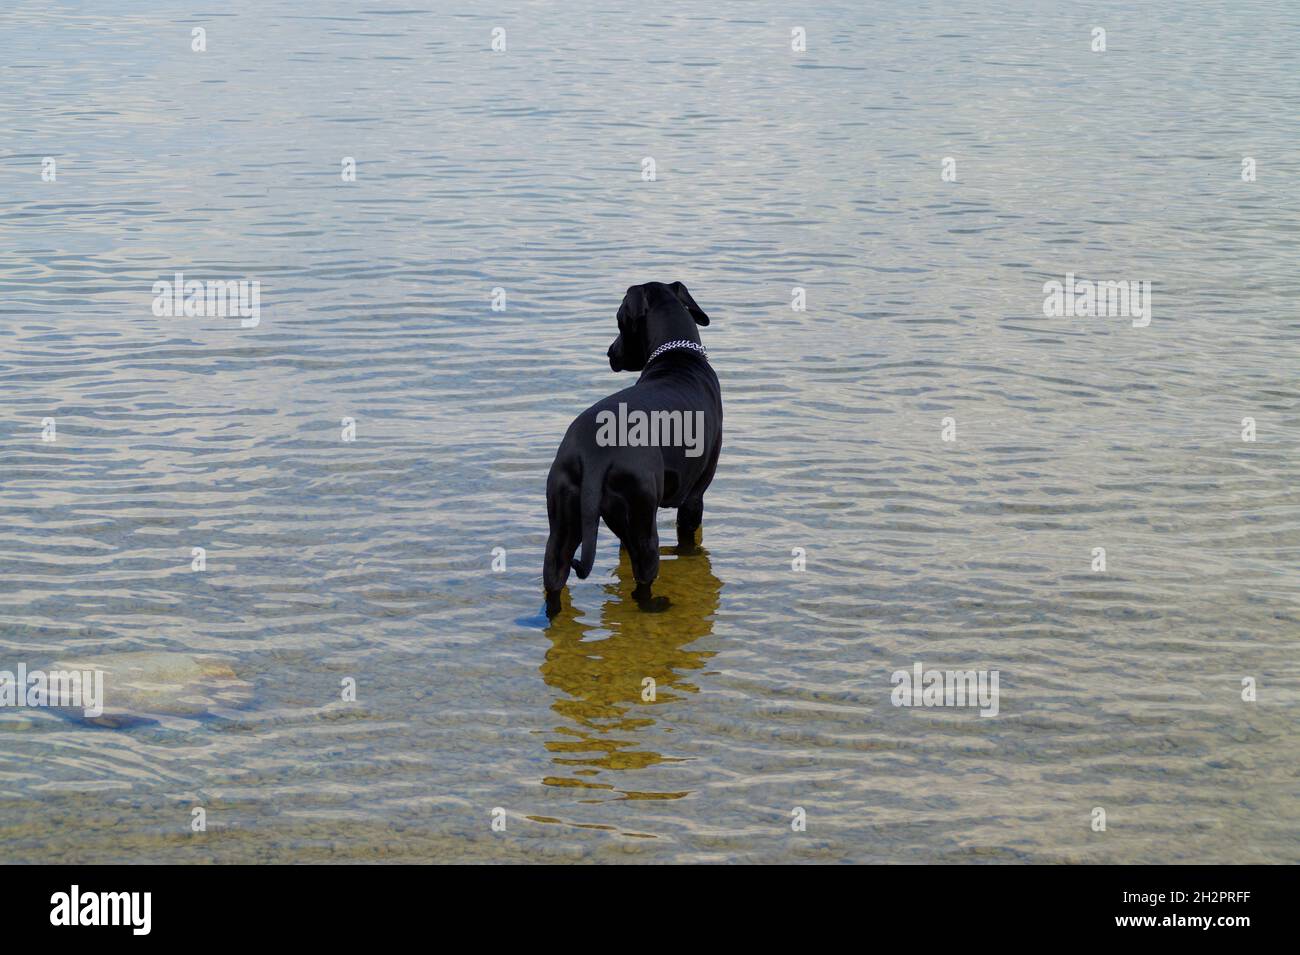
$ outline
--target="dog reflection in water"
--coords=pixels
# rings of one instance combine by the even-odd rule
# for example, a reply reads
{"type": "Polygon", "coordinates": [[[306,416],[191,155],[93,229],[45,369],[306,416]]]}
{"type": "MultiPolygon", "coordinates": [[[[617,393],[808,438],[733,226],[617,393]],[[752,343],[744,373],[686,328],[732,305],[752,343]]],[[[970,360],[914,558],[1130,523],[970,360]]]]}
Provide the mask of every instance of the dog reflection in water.
{"type": "MultiPolygon", "coordinates": [[[[570,604],[551,620],[547,633],[552,642],[540,671],[546,683],[563,694],[551,707],[563,720],[546,744],[556,764],[572,775],[544,779],[545,784],[613,791],[616,787],[598,779],[602,771],[636,769],[681,760],[654,752],[647,745],[652,727],[670,717],[673,709],[699,690],[689,677],[704,667],[715,652],[690,646],[711,633],[723,583],[712,572],[708,553],[702,547],[686,548],[673,560],[676,549],[664,549],[657,589],[669,602],[664,613],[646,614],[629,598],[637,582],[626,550],[621,551],[615,582],[607,583],[598,627],[584,622],[570,604]],[[584,639],[597,630],[608,632],[606,636],[584,639]]],[[[618,788],[625,798],[679,798],[687,794],[632,792],[618,788]]]]}

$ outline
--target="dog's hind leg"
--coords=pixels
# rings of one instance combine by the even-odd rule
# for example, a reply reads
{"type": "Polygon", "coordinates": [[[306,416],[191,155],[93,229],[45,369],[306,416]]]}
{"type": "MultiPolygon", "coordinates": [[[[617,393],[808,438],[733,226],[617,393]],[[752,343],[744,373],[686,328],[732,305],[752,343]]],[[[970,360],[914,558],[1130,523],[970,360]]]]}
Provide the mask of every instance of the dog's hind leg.
{"type": "Polygon", "coordinates": [[[641,493],[634,494],[628,501],[628,535],[625,541],[636,584],[633,596],[643,610],[658,611],[666,609],[669,603],[665,597],[656,598],[652,597],[652,586],[658,575],[660,559],[659,554],[659,538],[657,529],[658,489],[641,489],[641,493]]]}
{"type": "Polygon", "coordinates": [[[608,507],[602,512],[602,516],[607,526],[615,535],[619,541],[621,549],[626,550],[631,536],[629,529],[629,515],[628,504],[621,496],[613,495],[608,502],[608,507]]]}

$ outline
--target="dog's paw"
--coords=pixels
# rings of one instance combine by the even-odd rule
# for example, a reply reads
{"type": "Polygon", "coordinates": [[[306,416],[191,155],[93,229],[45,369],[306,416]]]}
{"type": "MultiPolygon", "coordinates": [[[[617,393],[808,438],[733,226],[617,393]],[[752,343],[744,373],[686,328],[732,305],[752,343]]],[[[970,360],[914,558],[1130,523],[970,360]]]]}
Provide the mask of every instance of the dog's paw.
{"type": "Polygon", "coordinates": [[[543,612],[546,618],[550,619],[558,615],[562,607],[561,596],[559,592],[548,592],[545,597],[543,612]]]}
{"type": "Polygon", "coordinates": [[[642,612],[651,613],[661,613],[667,611],[671,606],[671,602],[668,597],[662,595],[637,600],[638,606],[642,612]]]}

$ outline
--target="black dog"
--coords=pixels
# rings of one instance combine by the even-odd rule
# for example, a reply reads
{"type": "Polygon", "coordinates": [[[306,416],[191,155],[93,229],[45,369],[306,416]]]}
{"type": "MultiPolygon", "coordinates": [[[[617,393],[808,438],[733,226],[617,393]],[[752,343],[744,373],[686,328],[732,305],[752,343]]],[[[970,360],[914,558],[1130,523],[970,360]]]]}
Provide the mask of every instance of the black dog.
{"type": "Polygon", "coordinates": [[[682,283],[649,283],[629,288],[617,315],[619,334],[607,352],[613,371],[643,371],[635,385],[598,402],[578,416],[566,433],[547,478],[547,503],[550,528],[543,573],[548,617],[560,610],[560,594],[571,568],[584,580],[593,568],[600,518],[616,534],[628,552],[636,585],[634,596],[645,609],[657,609],[650,591],[659,569],[657,508],[677,507],[677,544],[684,552],[693,548],[703,512],[702,497],[714,475],[721,445],[722,407],[718,378],[706,358],[695,325],[708,326],[709,320],[682,283]],[[581,559],[572,559],[581,544],[581,559]]]}

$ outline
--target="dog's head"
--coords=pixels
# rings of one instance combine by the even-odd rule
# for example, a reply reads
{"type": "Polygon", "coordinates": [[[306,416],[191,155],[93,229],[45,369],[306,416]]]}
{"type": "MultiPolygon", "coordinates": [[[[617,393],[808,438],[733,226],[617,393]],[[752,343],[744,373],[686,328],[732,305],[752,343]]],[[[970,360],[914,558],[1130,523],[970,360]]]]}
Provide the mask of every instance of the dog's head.
{"type": "Polygon", "coordinates": [[[610,365],[613,371],[638,371],[644,368],[653,345],[678,338],[699,341],[693,325],[708,326],[709,318],[696,303],[682,282],[668,284],[653,282],[629,287],[617,314],[619,334],[607,351],[610,365]]]}

